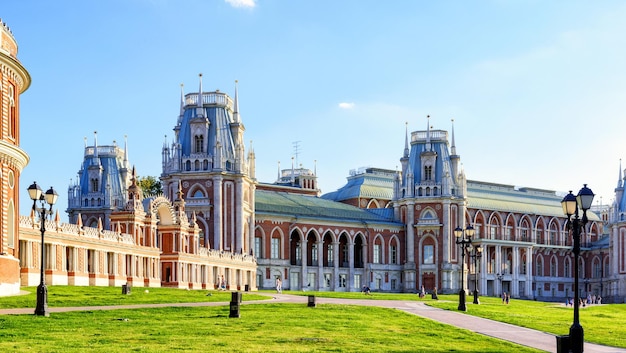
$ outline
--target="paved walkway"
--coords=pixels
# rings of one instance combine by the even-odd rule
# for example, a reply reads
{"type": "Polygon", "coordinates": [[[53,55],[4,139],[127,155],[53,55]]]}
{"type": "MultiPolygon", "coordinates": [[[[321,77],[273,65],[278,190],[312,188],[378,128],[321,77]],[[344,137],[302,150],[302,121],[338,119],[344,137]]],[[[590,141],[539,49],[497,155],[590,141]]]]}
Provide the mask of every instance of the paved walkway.
{"type": "MultiPolygon", "coordinates": [[[[554,335],[539,331],[481,318],[458,312],[440,309],[427,306],[424,302],[412,301],[328,298],[316,297],[316,304],[347,304],[367,306],[374,306],[398,309],[416,315],[485,335],[550,352],[556,352],[556,339],[554,335]]],[[[136,304],[132,305],[86,307],[48,307],[51,313],[74,311],[128,309],[171,307],[186,307],[223,306],[229,304],[222,302],[199,302],[193,303],[136,304]]],[[[308,296],[281,294],[273,294],[273,300],[244,301],[243,305],[268,303],[275,302],[300,303],[304,304],[308,303],[308,296]]],[[[605,346],[589,343],[584,343],[584,353],[601,353],[626,352],[626,349],[605,346]]],[[[34,308],[21,308],[19,309],[0,309],[0,314],[33,314],[34,308]]]]}

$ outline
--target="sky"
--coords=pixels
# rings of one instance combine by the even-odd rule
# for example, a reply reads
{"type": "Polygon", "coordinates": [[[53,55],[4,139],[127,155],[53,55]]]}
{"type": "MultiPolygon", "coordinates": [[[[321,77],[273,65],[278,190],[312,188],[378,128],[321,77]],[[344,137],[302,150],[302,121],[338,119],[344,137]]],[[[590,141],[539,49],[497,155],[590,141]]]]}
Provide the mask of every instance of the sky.
{"type": "Polygon", "coordinates": [[[256,155],[256,178],[261,182],[275,182],[279,166],[289,169],[292,157],[305,168],[316,169],[322,194],[343,187],[351,170],[369,167],[399,169],[407,130],[425,130],[429,120],[432,128],[450,130],[454,121],[456,147],[468,179],[561,192],[578,191],[585,183],[597,194],[594,204],[613,202],[621,161],[625,155],[626,109],[626,3],[622,1],[535,0],[427,1],[317,0],[145,0],[69,1],[25,0],[2,3],[0,14],[18,42],[18,58],[33,78],[31,86],[20,97],[21,147],[31,158],[21,175],[20,214],[27,215],[32,205],[25,189],[35,180],[45,190],[52,185],[60,195],[56,208],[66,222],[67,192],[83,161],[85,140],[92,146],[96,130],[99,145],[128,144],[129,158],[140,176],[160,176],[163,141],[171,141],[180,106],[180,83],[186,93],[198,91],[198,73],[202,73],[204,91],[219,90],[234,96],[235,79],[238,83],[240,116],[245,127],[246,153],[251,143],[256,155]]]}

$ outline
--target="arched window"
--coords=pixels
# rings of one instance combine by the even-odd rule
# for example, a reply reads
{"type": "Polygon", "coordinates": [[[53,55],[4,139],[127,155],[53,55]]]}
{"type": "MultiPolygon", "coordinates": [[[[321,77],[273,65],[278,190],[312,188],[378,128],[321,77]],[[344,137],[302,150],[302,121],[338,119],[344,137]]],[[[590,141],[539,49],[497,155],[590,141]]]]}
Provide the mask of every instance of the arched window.
{"type": "Polygon", "coordinates": [[[9,110],[9,114],[8,118],[9,122],[9,133],[11,137],[15,137],[17,134],[16,110],[15,95],[15,89],[13,85],[9,84],[8,90],[9,110]]]}
{"type": "Polygon", "coordinates": [[[543,271],[542,258],[537,258],[536,265],[536,271],[535,275],[538,276],[543,276],[543,271]]]}
{"type": "Polygon", "coordinates": [[[397,244],[395,239],[392,239],[390,247],[390,252],[389,263],[392,264],[397,264],[398,262],[398,249],[397,244]]]}

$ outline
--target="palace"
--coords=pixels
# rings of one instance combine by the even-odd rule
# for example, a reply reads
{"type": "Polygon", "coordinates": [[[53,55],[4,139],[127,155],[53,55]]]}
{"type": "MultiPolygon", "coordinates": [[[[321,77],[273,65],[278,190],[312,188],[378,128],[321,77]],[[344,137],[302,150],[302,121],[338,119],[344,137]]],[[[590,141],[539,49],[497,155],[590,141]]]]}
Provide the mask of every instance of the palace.
{"type": "MultiPolygon", "coordinates": [[[[11,33],[3,25],[1,50],[2,126],[0,132],[1,182],[0,294],[7,295],[38,283],[41,251],[45,253],[45,279],[48,284],[110,286],[166,286],[180,288],[246,290],[271,289],[280,278],[285,290],[360,291],[365,285],[375,291],[416,293],[422,289],[444,293],[478,289],[482,295],[498,296],[505,291],[513,297],[542,300],[562,300],[573,295],[573,238],[561,206],[563,196],[553,191],[466,179],[455,142],[454,130],[431,129],[429,119],[424,129],[407,133],[398,140],[405,145],[393,159],[400,158],[401,171],[370,168],[351,172],[346,184],[338,190],[320,196],[316,172],[302,167],[282,169],[274,183],[256,180],[256,160],[252,145],[245,151],[243,120],[239,110],[237,85],[232,96],[220,91],[204,92],[200,74],[198,91],[181,94],[179,115],[173,119],[175,136],[162,147],[161,195],[145,195],[137,183],[137,174],[128,158],[128,142],[99,145],[95,133],[93,145],[86,145],[78,180],[67,188],[69,224],[59,222],[59,216],[44,220],[46,232],[43,250],[39,235],[42,222],[36,215],[18,216],[19,173],[28,162],[28,155],[19,149],[19,94],[27,89],[31,78],[17,59],[17,47],[11,33]],[[454,230],[472,227],[471,250],[459,246],[454,230]]],[[[626,197],[620,164],[615,203],[606,209],[587,211],[588,221],[581,237],[582,251],[579,259],[581,296],[601,295],[605,302],[623,302],[626,297],[626,197]]]]}

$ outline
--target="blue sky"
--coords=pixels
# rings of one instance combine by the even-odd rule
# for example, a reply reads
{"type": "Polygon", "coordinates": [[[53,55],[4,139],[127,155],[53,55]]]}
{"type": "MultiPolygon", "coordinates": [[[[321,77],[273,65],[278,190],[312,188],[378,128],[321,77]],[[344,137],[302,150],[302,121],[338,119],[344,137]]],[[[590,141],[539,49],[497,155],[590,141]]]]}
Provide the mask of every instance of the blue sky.
{"type": "Polygon", "coordinates": [[[170,141],[179,110],[180,84],[185,83],[185,93],[198,91],[198,73],[203,73],[203,90],[219,89],[233,95],[235,79],[239,81],[240,112],[246,129],[245,140],[252,141],[257,159],[257,179],[262,182],[274,182],[279,160],[283,169],[291,165],[295,141],[299,141],[298,162],[308,169],[317,165],[319,185],[325,194],[344,185],[350,170],[365,167],[396,169],[404,148],[405,122],[411,131],[427,128],[427,114],[434,129],[449,129],[454,118],[457,151],[469,179],[560,191],[577,190],[586,182],[605,204],[613,200],[620,160],[626,153],[623,137],[626,130],[626,73],[624,66],[626,51],[626,4],[622,1],[412,1],[162,0],[46,1],[11,1],[1,7],[0,17],[10,26],[19,46],[19,59],[32,76],[32,85],[21,97],[21,143],[32,160],[22,173],[20,214],[28,214],[31,205],[25,190],[34,179],[44,187],[54,186],[60,194],[59,209],[66,221],[67,188],[81,166],[85,136],[93,145],[93,131],[98,131],[98,144],[122,144],[127,134],[130,160],[141,176],[161,174],[161,148],[166,134],[170,141]]]}

